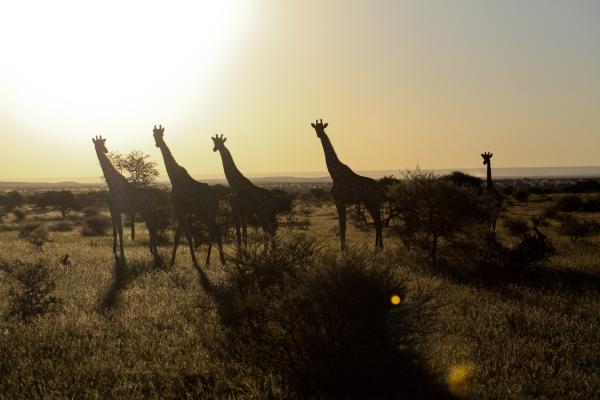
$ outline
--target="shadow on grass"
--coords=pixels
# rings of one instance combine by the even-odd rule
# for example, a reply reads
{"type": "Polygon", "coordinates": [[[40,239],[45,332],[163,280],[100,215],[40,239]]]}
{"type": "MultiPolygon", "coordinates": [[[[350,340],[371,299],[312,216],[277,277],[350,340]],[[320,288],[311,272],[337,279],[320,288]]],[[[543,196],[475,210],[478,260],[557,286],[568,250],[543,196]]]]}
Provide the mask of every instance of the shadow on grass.
{"type": "Polygon", "coordinates": [[[492,263],[471,268],[462,268],[460,262],[447,261],[437,266],[435,270],[429,269],[435,274],[439,274],[456,283],[474,286],[496,291],[502,290],[514,284],[520,285],[533,289],[575,294],[580,294],[584,292],[600,292],[600,274],[561,267],[553,267],[545,263],[541,263],[534,265],[526,265],[518,264],[500,265],[492,263]]]}
{"type": "Polygon", "coordinates": [[[102,313],[113,309],[117,307],[119,302],[119,294],[125,289],[128,284],[144,273],[167,268],[162,257],[159,255],[149,262],[137,260],[128,264],[127,259],[115,258],[113,274],[114,278],[112,283],[100,300],[98,306],[98,310],[102,313]]]}

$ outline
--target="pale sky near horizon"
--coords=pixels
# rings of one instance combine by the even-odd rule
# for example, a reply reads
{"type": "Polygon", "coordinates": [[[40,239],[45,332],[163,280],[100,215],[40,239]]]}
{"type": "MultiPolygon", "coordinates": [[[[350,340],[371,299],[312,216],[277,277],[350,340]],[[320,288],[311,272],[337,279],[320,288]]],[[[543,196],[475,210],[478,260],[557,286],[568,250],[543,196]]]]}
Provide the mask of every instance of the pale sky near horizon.
{"type": "Polygon", "coordinates": [[[0,179],[31,179],[99,176],[101,172],[91,139],[96,133],[107,137],[107,149],[122,152],[140,150],[151,155],[164,173],[163,161],[151,135],[154,123],[166,126],[165,139],[177,161],[195,175],[222,174],[219,153],[213,153],[210,136],[220,132],[228,138],[227,144],[241,172],[273,175],[291,171],[326,171],[322,147],[309,123],[319,117],[330,123],[327,131],[341,160],[356,170],[399,170],[419,164],[423,168],[481,167],[481,151],[494,152],[493,166],[569,166],[600,165],[600,1],[515,1],[395,1],[319,0],[297,1],[254,0],[141,2],[112,0],[100,2],[61,0],[50,2],[24,1],[0,4],[0,172],[0,179]]]}

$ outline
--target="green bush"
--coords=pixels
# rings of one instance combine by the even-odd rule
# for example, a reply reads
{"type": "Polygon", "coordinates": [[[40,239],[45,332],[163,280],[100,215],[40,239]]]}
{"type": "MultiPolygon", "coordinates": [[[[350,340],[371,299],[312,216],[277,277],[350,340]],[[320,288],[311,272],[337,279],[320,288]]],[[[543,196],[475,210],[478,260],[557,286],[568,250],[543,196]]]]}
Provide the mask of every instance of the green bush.
{"type": "Polygon", "coordinates": [[[521,202],[527,202],[530,194],[527,190],[523,189],[521,189],[519,190],[513,194],[513,197],[517,200],[521,202]]]}
{"type": "Polygon", "coordinates": [[[29,222],[23,224],[19,226],[19,237],[28,241],[28,242],[39,250],[41,250],[46,243],[48,242],[49,238],[49,234],[47,228],[42,223],[36,222],[29,222]]]}
{"type": "Polygon", "coordinates": [[[579,196],[575,195],[566,195],[559,198],[554,207],[559,211],[566,212],[572,212],[581,211],[583,204],[583,200],[579,196]]]}
{"type": "Polygon", "coordinates": [[[55,311],[62,301],[51,294],[55,288],[55,283],[48,270],[47,263],[43,260],[39,260],[34,263],[26,263],[18,261],[5,269],[13,279],[15,284],[11,286],[9,293],[9,309],[7,315],[18,319],[25,322],[31,322],[34,317],[55,311]]]}
{"type": "Polygon", "coordinates": [[[74,227],[72,223],[67,221],[62,221],[54,224],[50,225],[49,230],[55,232],[68,232],[72,231],[74,227]]]}
{"type": "Polygon", "coordinates": [[[581,238],[588,237],[600,234],[600,224],[595,221],[580,220],[570,215],[562,215],[559,229],[559,233],[569,237],[571,241],[575,242],[581,238]]]}
{"type": "Polygon", "coordinates": [[[390,372],[400,377],[407,365],[392,365],[396,361],[388,320],[391,309],[390,297],[401,292],[400,286],[392,271],[392,265],[380,256],[351,249],[345,254],[320,252],[314,242],[299,236],[274,245],[270,251],[261,246],[245,251],[226,271],[226,284],[218,289],[221,320],[227,328],[231,354],[267,372],[279,375],[292,391],[301,397],[310,397],[318,394],[344,398],[353,397],[376,396],[389,390],[402,390],[400,383],[394,381],[394,389],[390,389],[390,372]]]}
{"type": "Polygon", "coordinates": [[[111,219],[109,217],[102,215],[98,215],[85,218],[83,222],[83,226],[81,232],[82,236],[103,236],[107,235],[107,231],[112,225],[111,219]]]}

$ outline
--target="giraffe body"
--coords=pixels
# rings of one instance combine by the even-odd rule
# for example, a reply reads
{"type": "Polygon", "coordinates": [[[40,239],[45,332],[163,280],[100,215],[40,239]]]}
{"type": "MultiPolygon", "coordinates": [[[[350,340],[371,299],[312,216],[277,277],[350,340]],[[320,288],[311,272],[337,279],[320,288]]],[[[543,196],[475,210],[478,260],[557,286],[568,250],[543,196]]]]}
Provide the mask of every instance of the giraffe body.
{"type": "Polygon", "coordinates": [[[498,190],[494,186],[492,178],[491,165],[491,159],[493,154],[489,152],[481,153],[483,160],[483,164],[487,166],[486,181],[486,190],[485,195],[489,197],[492,203],[492,207],[490,213],[489,227],[492,232],[495,232],[497,220],[499,216],[502,206],[503,200],[502,196],[498,190]]]}
{"type": "Polygon", "coordinates": [[[256,216],[264,232],[271,237],[274,237],[277,228],[276,211],[276,202],[274,197],[270,191],[255,185],[239,171],[229,151],[224,144],[226,140],[222,135],[212,138],[214,145],[213,151],[219,151],[221,156],[225,174],[232,191],[229,199],[236,228],[236,235],[238,247],[241,247],[242,235],[245,243],[247,243],[247,226],[249,217],[256,216]]]}
{"type": "Polygon", "coordinates": [[[148,228],[150,240],[150,251],[155,257],[158,256],[155,211],[159,206],[160,202],[157,195],[150,189],[137,187],[128,182],[125,177],[116,170],[106,155],[107,151],[105,144],[106,139],[97,136],[93,141],[109,190],[109,208],[111,215],[113,234],[113,252],[117,257],[117,237],[118,235],[121,259],[124,257],[122,214],[128,214],[132,215],[138,212],[141,214],[148,228]]]}
{"type": "Polygon", "coordinates": [[[211,236],[211,241],[208,245],[206,265],[210,264],[210,258],[212,246],[212,241],[216,241],[219,249],[220,260],[224,265],[225,261],[222,246],[220,228],[216,221],[219,205],[219,200],[217,195],[208,184],[197,181],[190,176],[186,169],[177,164],[163,138],[164,127],[155,128],[153,132],[156,146],[161,150],[165,164],[172,186],[170,199],[175,210],[178,224],[171,261],[173,266],[180,239],[181,231],[185,232],[194,266],[199,267],[195,256],[192,227],[192,221],[198,221],[207,226],[211,236]]]}
{"type": "Polygon", "coordinates": [[[350,204],[363,203],[374,221],[376,232],[375,246],[383,249],[382,230],[383,224],[381,216],[381,204],[385,198],[385,193],[383,188],[373,179],[356,174],[352,169],[340,161],[336,154],[332,144],[329,138],[325,132],[325,128],[329,125],[321,120],[311,124],[321,141],[325,156],[327,168],[329,172],[333,182],[331,193],[335,203],[338,215],[340,233],[341,249],[345,250],[346,216],[346,206],[350,204]]]}

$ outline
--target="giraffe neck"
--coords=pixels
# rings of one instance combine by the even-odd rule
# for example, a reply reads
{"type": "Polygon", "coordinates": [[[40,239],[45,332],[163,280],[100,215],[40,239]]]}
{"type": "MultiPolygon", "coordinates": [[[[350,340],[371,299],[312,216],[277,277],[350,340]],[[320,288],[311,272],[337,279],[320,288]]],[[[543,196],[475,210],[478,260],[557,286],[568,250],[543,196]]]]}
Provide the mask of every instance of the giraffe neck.
{"type": "Polygon", "coordinates": [[[163,140],[159,147],[161,151],[165,165],[166,170],[170,180],[173,185],[178,179],[189,175],[185,169],[179,165],[177,163],[165,142],[163,140]]]}
{"type": "Polygon", "coordinates": [[[97,155],[105,178],[109,187],[109,189],[114,188],[120,185],[128,185],[129,183],[125,178],[125,177],[118,172],[109,159],[107,155],[103,152],[96,150],[97,155]]]}
{"type": "Polygon", "coordinates": [[[342,172],[349,168],[338,159],[332,144],[327,135],[323,133],[320,138],[321,140],[325,156],[327,168],[333,180],[339,177],[342,172]]]}
{"type": "Polygon", "coordinates": [[[491,166],[491,159],[487,164],[487,182],[486,180],[487,185],[487,189],[493,189],[494,187],[492,179],[491,166]]]}
{"type": "Polygon", "coordinates": [[[232,190],[237,191],[243,191],[253,186],[249,180],[239,171],[234,162],[230,152],[224,145],[219,150],[221,157],[226,178],[232,190]]]}

